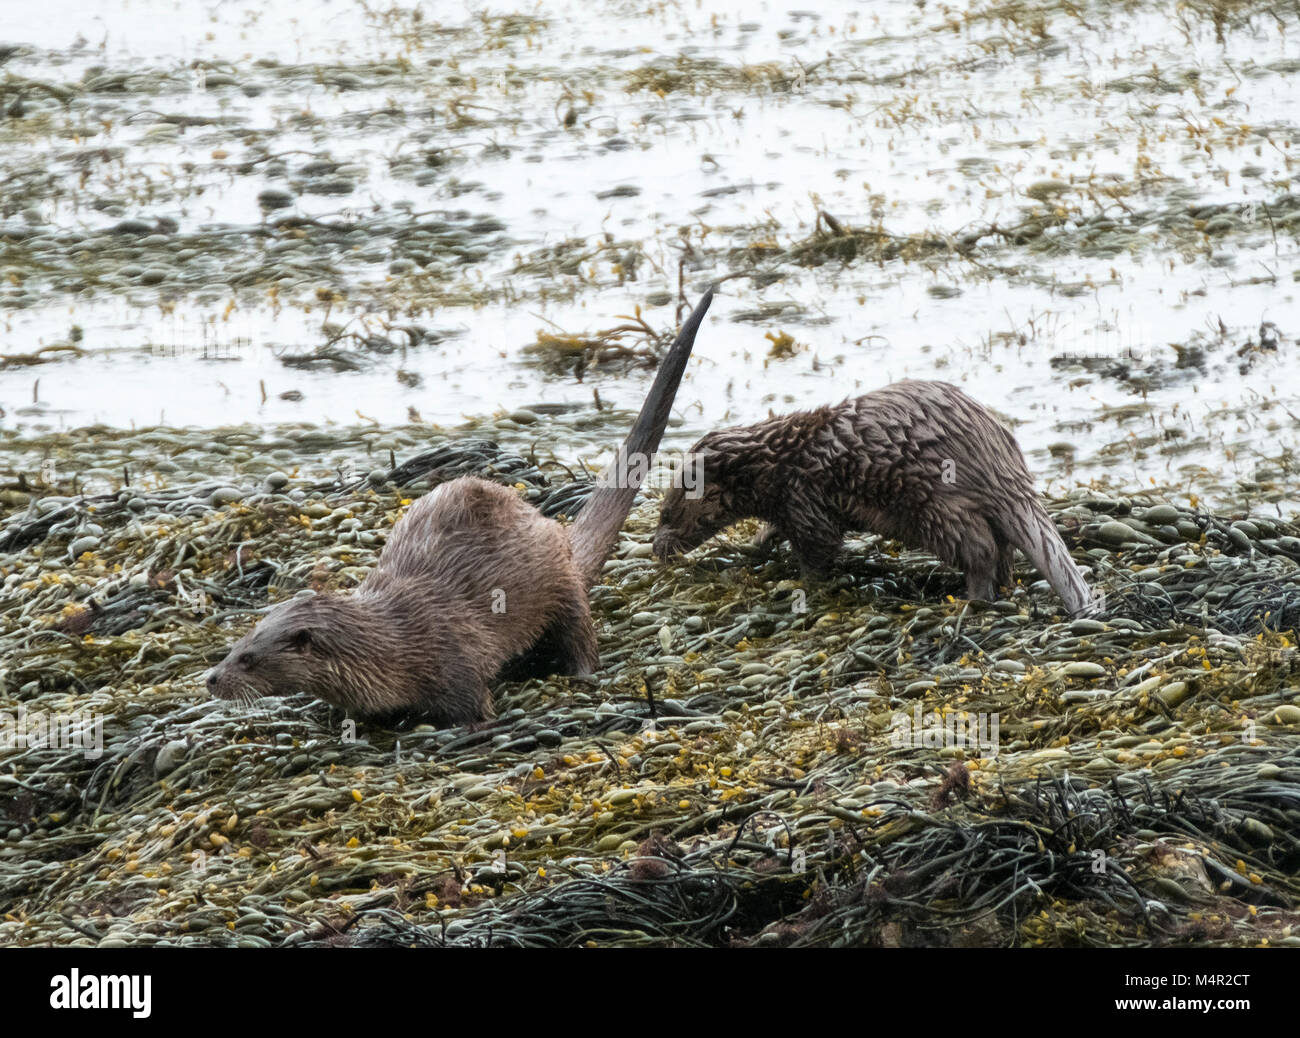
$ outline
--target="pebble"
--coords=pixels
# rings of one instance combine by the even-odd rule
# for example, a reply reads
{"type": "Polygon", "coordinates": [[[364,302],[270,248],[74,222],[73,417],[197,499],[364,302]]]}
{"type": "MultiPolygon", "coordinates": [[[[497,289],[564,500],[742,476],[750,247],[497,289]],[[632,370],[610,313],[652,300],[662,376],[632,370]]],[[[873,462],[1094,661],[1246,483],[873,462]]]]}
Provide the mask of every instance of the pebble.
{"type": "Polygon", "coordinates": [[[1184,681],[1173,681],[1160,688],[1156,694],[1168,707],[1176,706],[1185,700],[1190,693],[1189,686],[1184,681]]]}
{"type": "Polygon", "coordinates": [[[1250,551],[1252,548],[1251,538],[1237,524],[1228,529],[1227,534],[1228,539],[1236,546],[1244,551],[1250,551]]]}
{"type": "Polygon", "coordinates": [[[188,743],[184,740],[174,740],[166,743],[160,750],[154,762],[154,770],[157,777],[162,777],[175,770],[178,765],[184,760],[188,752],[188,743]]]}
{"type": "Polygon", "coordinates": [[[1088,661],[1073,661],[1066,664],[1062,669],[1064,676],[1088,678],[1094,679],[1104,677],[1108,674],[1106,668],[1099,664],[1088,661]]]}
{"type": "Polygon", "coordinates": [[[93,551],[100,545],[100,539],[98,536],[88,535],[75,539],[69,546],[69,554],[74,560],[85,552],[93,551]]]}
{"type": "Polygon", "coordinates": [[[1174,506],[1167,504],[1160,504],[1147,508],[1142,517],[1147,522],[1159,525],[1175,524],[1182,514],[1174,506]]]}
{"type": "Polygon", "coordinates": [[[289,191],[277,188],[268,188],[260,192],[257,197],[258,204],[265,209],[285,208],[293,204],[294,198],[293,194],[289,191]]]}
{"type": "Polygon", "coordinates": [[[1117,520],[1110,520],[1100,525],[1094,536],[1106,543],[1121,547],[1136,544],[1145,544],[1156,545],[1161,544],[1158,540],[1148,534],[1138,530],[1128,523],[1117,520]]]}

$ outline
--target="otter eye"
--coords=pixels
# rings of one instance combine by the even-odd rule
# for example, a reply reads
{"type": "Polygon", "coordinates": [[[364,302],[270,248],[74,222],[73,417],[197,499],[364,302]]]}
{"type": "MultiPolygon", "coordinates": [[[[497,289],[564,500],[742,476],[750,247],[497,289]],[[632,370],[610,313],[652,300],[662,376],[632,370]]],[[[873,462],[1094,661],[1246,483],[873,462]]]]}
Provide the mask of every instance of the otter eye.
{"type": "Polygon", "coordinates": [[[307,628],[297,630],[291,637],[290,644],[295,651],[302,652],[311,646],[312,642],[311,633],[307,628]]]}
{"type": "Polygon", "coordinates": [[[254,662],[254,657],[252,653],[245,652],[240,655],[236,661],[239,666],[246,668],[251,667],[254,662]]]}

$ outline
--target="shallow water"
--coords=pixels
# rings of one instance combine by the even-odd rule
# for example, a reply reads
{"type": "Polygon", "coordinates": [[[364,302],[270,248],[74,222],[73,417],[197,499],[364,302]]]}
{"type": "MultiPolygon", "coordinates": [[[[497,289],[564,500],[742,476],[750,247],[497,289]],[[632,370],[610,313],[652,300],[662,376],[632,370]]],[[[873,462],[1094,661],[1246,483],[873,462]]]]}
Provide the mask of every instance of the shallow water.
{"type": "Polygon", "coordinates": [[[0,83],[8,116],[0,120],[0,283],[3,426],[23,434],[101,423],[122,426],[419,420],[435,424],[547,402],[636,404],[650,368],[542,366],[526,349],[543,332],[591,335],[639,307],[657,332],[672,329],[675,297],[728,274],[678,400],[677,444],[710,427],[837,399],[906,376],[953,380],[1015,422],[1032,467],[1052,489],[1097,477],[1124,488],[1159,486],[1214,502],[1253,498],[1292,510],[1300,385],[1293,376],[1300,210],[1294,191],[1300,58],[1296,9],[1268,3],[1025,5],[831,2],[814,12],[754,3],[546,3],[523,9],[320,1],[262,12],[256,3],[189,4],[128,0],[98,8],[61,0],[5,18],[0,83]],[[941,244],[892,255],[796,259],[789,248],[816,235],[822,210],[846,226],[941,244]],[[306,370],[283,362],[332,341],[354,370],[306,370]],[[82,352],[35,366],[11,359],[70,341],[82,352]],[[417,325],[431,333],[417,345],[394,325],[417,325]],[[287,192],[276,209],[258,204],[266,190],[287,192]],[[780,357],[772,345],[784,332],[795,341],[780,357]]]}

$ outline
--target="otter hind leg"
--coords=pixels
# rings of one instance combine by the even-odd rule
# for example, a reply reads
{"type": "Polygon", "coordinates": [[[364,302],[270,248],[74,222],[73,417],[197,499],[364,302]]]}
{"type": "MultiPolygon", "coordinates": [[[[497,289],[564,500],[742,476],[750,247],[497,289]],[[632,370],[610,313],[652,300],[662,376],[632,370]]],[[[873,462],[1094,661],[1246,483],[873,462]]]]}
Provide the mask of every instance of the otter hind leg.
{"type": "Polygon", "coordinates": [[[1002,557],[992,529],[986,520],[981,517],[969,519],[963,531],[958,550],[959,562],[966,575],[966,598],[993,602],[997,598],[998,574],[1002,557]]]}
{"type": "Polygon", "coordinates": [[[585,592],[579,592],[561,611],[548,631],[548,637],[554,648],[557,669],[555,673],[585,677],[593,675],[599,667],[599,655],[596,635],[590,612],[589,603],[585,592]]]}
{"type": "Polygon", "coordinates": [[[995,601],[1001,555],[992,527],[983,517],[977,515],[945,513],[921,524],[925,546],[946,564],[962,570],[966,579],[966,597],[972,600],[995,601]]]}
{"type": "Polygon", "coordinates": [[[996,584],[999,589],[1005,588],[1010,589],[1014,584],[1013,572],[1016,553],[1016,547],[1000,535],[996,536],[998,551],[996,569],[996,584]]]}
{"type": "Polygon", "coordinates": [[[428,717],[440,726],[466,725],[493,719],[495,715],[495,708],[491,691],[487,685],[480,677],[466,673],[458,676],[454,684],[441,688],[436,696],[426,701],[425,707],[428,717]]]}

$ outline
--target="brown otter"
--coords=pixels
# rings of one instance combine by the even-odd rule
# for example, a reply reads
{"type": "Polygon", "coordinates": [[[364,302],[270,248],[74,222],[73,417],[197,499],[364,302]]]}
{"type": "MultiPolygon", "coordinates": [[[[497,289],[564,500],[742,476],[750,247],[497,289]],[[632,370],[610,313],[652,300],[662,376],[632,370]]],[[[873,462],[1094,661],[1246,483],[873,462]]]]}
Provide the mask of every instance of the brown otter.
{"type": "Polygon", "coordinates": [[[297,598],[276,606],[208,675],[211,694],[223,699],[308,693],[368,718],[419,717],[455,725],[493,716],[490,685],[506,664],[545,642],[561,673],[590,674],[600,663],[587,595],[611,550],[661,438],[698,329],[712,299],[712,290],[704,295],[667,352],[630,433],[574,523],[567,528],[544,516],[505,487],[469,476],[446,482],[416,502],[395,526],[376,565],[354,592],[297,598]]]}
{"type": "Polygon", "coordinates": [[[660,559],[693,548],[733,522],[754,516],[767,522],[758,539],[788,538],[803,571],[816,574],[827,570],[848,530],[868,530],[932,552],[945,563],[965,570],[967,598],[992,600],[998,587],[1010,584],[1016,547],[1027,555],[1074,614],[1095,611],[1094,597],[1035,493],[1033,482],[1015,438],[980,404],[949,383],[907,380],[837,404],[709,433],[693,447],[699,492],[693,496],[678,484],[666,493],[653,546],[660,559]]]}

